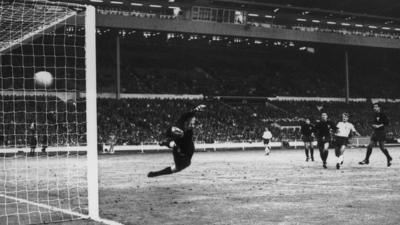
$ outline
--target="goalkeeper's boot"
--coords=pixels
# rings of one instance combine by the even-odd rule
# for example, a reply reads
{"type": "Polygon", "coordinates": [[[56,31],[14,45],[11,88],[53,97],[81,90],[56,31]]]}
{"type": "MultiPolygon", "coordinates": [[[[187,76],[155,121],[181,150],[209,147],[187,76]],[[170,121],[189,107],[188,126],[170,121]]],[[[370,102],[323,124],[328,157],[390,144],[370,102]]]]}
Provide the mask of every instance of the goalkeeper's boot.
{"type": "Polygon", "coordinates": [[[392,165],[391,160],[392,162],[392,157],[388,156],[387,159],[387,167],[390,167],[392,165]]]}
{"type": "Polygon", "coordinates": [[[147,177],[155,177],[156,175],[156,173],[151,171],[151,173],[150,171],[147,175],[147,177]]]}

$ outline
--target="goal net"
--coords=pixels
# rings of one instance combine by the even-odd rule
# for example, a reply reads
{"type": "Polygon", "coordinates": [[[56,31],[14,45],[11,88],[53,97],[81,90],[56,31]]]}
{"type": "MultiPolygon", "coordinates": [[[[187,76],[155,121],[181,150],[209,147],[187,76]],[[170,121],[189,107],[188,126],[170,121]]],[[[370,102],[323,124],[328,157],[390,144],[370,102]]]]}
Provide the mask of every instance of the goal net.
{"type": "Polygon", "coordinates": [[[0,11],[0,157],[0,224],[5,225],[47,223],[93,217],[98,217],[97,182],[96,110],[95,53],[94,49],[95,37],[94,8],[75,4],[49,1],[1,0],[0,11]]]}

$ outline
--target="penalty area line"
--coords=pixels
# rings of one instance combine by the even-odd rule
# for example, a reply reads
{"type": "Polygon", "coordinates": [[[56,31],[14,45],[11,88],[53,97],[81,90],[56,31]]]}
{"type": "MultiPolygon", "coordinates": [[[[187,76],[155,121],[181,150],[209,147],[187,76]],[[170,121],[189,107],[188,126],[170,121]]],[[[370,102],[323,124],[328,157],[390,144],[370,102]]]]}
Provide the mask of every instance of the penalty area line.
{"type": "Polygon", "coordinates": [[[100,218],[93,218],[88,215],[86,215],[68,210],[59,208],[57,207],[46,205],[41,203],[33,202],[28,200],[2,194],[0,194],[0,197],[4,197],[3,198],[12,200],[17,201],[21,203],[29,204],[37,206],[41,208],[42,208],[54,211],[61,212],[65,214],[67,214],[79,217],[82,219],[89,219],[109,225],[123,225],[123,224],[118,222],[106,219],[100,218]]]}

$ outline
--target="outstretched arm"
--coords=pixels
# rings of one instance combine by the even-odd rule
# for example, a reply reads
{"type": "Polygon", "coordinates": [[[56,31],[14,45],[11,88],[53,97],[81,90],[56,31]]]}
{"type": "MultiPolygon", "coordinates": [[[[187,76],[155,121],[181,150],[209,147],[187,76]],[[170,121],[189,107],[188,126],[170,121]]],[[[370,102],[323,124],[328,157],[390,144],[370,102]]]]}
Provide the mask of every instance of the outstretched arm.
{"type": "Polygon", "coordinates": [[[353,124],[352,129],[351,131],[357,136],[361,136],[359,132],[355,129],[355,128],[353,124]]]}

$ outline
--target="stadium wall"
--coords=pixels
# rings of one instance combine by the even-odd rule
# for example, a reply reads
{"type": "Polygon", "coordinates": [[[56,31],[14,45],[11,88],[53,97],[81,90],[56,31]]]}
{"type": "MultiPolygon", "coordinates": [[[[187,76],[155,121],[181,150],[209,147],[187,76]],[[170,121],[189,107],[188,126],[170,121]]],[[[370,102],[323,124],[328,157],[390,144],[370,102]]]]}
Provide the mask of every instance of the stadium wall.
{"type": "MultiPolygon", "coordinates": [[[[245,150],[264,149],[265,147],[264,142],[242,142],[238,143],[228,142],[223,143],[195,143],[196,151],[212,151],[235,150],[245,150]]],[[[114,150],[117,152],[126,152],[133,151],[145,153],[146,152],[171,151],[167,147],[154,144],[148,145],[130,145],[114,146],[114,150]]],[[[293,140],[295,141],[270,142],[270,146],[274,149],[299,149],[304,147],[304,143],[300,140],[293,140]]],[[[370,138],[368,137],[360,137],[351,139],[350,147],[364,147],[368,145],[370,138]]],[[[388,144],[388,146],[400,146],[400,139],[396,143],[388,144]]],[[[109,149],[109,145],[103,145],[103,149],[109,149]]],[[[313,142],[314,146],[317,146],[317,141],[313,142]]]]}
{"type": "MultiPolygon", "coordinates": [[[[196,151],[212,151],[235,150],[245,150],[264,149],[265,147],[263,142],[226,142],[222,143],[195,143],[196,151]]],[[[167,147],[163,146],[153,143],[154,144],[131,145],[119,145],[113,147],[116,152],[154,152],[171,151],[167,147]]],[[[300,140],[296,140],[292,141],[270,142],[270,146],[274,149],[300,149],[304,147],[304,143],[300,140]]],[[[52,153],[61,152],[86,152],[86,146],[51,146],[46,149],[46,152],[52,153]]],[[[353,147],[365,147],[369,143],[370,137],[359,137],[351,139],[350,146],[353,147]]],[[[14,154],[20,152],[30,153],[30,147],[14,148],[6,148],[0,148],[0,154],[14,154]]],[[[109,149],[109,145],[105,144],[99,146],[98,150],[101,151],[104,149],[109,149]]],[[[392,143],[386,145],[390,146],[400,146],[400,139],[398,139],[396,143],[392,143]]],[[[313,143],[315,147],[318,142],[315,141],[313,143]]],[[[37,149],[39,153],[39,145],[37,149]]]]}
{"type": "MultiPolygon", "coordinates": [[[[185,94],[181,95],[171,94],[145,94],[125,93],[121,93],[119,97],[121,98],[136,99],[191,99],[193,100],[198,99],[202,99],[205,97],[201,94],[197,95],[193,95],[185,94]]],[[[99,98],[110,98],[114,99],[118,97],[116,93],[98,93],[97,96],[99,98]]],[[[85,97],[85,93],[81,93],[79,97],[85,97]]]]}
{"type": "MultiPolygon", "coordinates": [[[[346,102],[345,98],[329,97],[306,97],[284,96],[269,97],[245,96],[212,96],[213,98],[236,99],[263,99],[271,101],[301,101],[324,102],[346,102]]],[[[126,93],[120,94],[120,98],[135,99],[189,99],[196,100],[203,99],[206,97],[201,94],[151,94],[126,93]]],[[[43,96],[48,95],[57,97],[65,102],[69,100],[76,100],[76,92],[72,92],[30,91],[9,91],[5,90],[0,93],[5,96],[43,96]]],[[[376,102],[400,103],[400,99],[373,98],[369,99],[365,98],[349,98],[349,102],[366,102],[370,100],[374,103],[376,102]]],[[[117,97],[117,93],[98,93],[97,96],[99,98],[111,98],[115,99],[117,97]]],[[[85,98],[85,94],[84,92],[80,92],[78,97],[85,98]]]]}

